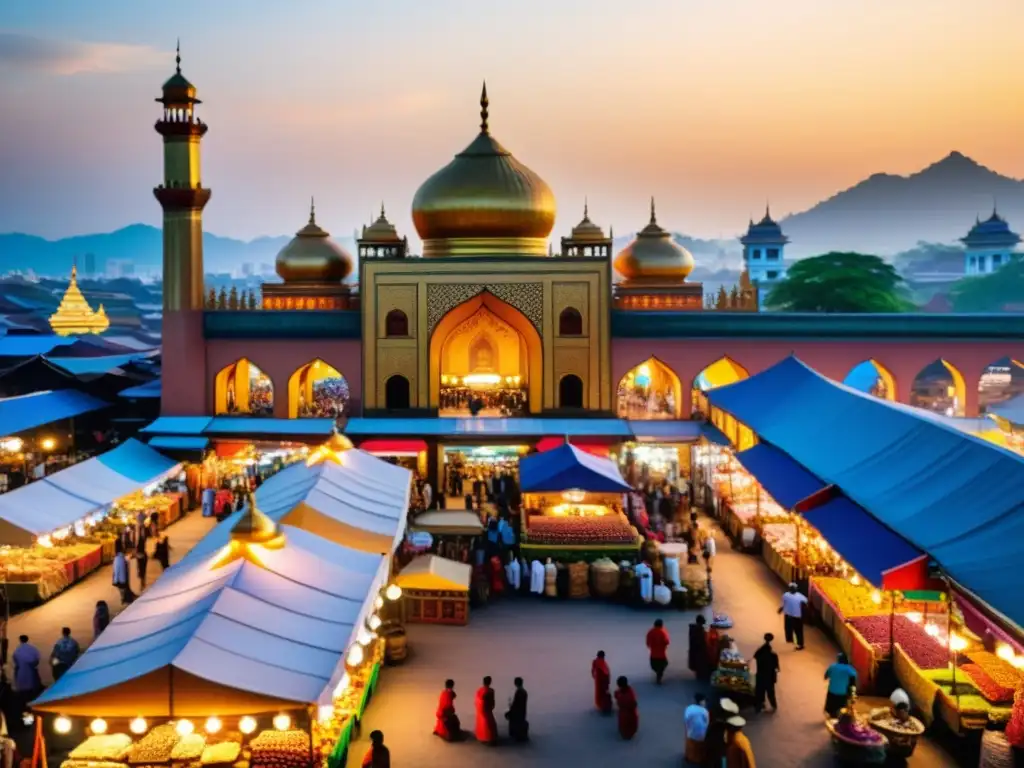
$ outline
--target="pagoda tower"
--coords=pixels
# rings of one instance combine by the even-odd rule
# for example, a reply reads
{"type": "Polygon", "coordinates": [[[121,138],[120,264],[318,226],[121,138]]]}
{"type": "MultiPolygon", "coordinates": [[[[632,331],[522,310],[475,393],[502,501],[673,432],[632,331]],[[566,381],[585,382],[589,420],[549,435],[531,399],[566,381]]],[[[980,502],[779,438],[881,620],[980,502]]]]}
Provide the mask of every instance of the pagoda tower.
{"type": "Polygon", "coordinates": [[[163,379],[161,413],[176,415],[197,415],[204,410],[205,355],[202,322],[204,303],[204,285],[202,212],[212,192],[201,185],[200,162],[200,142],[209,127],[195,116],[195,106],[201,103],[196,97],[196,89],[181,73],[180,45],[176,55],[176,72],[163,84],[162,95],[156,101],[164,106],[162,117],[155,123],[155,130],[162,136],[164,145],[164,181],[154,189],[154,194],[163,209],[163,379]]]}
{"type": "Polygon", "coordinates": [[[77,283],[77,267],[73,266],[69,285],[64,294],[57,310],[49,319],[50,326],[55,333],[64,336],[92,333],[99,334],[106,330],[110,324],[102,303],[97,311],[93,311],[81,291],[77,283]]]}

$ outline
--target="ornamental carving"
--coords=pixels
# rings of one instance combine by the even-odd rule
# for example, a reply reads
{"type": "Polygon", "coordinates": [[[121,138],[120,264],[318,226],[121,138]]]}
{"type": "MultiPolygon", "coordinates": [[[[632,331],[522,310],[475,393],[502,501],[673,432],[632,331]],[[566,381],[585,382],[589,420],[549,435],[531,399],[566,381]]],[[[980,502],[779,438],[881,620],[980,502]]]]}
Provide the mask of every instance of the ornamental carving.
{"type": "Polygon", "coordinates": [[[428,333],[432,334],[439,322],[449,311],[486,291],[521,312],[534,326],[539,334],[543,334],[543,285],[539,283],[455,284],[432,284],[427,285],[427,309],[428,333]]]}

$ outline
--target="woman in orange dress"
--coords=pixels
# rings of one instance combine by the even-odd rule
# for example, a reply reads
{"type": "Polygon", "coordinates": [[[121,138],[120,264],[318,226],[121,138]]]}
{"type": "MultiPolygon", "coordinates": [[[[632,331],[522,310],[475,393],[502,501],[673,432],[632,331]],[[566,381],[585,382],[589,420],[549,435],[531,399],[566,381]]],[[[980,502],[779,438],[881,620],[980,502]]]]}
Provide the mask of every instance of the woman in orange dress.
{"type": "Polygon", "coordinates": [[[594,683],[595,707],[604,714],[609,714],[612,710],[612,698],[610,692],[610,670],[605,658],[605,651],[598,651],[597,656],[592,663],[592,676],[594,683]]]}
{"type": "Polygon", "coordinates": [[[483,744],[493,745],[497,743],[497,725],[494,713],[495,703],[495,691],[490,687],[492,680],[490,676],[483,677],[482,686],[476,691],[475,703],[476,713],[475,734],[477,741],[483,744]]]}
{"type": "Polygon", "coordinates": [[[620,676],[617,680],[617,688],[614,695],[618,708],[618,727],[621,737],[626,740],[631,740],[638,730],[639,721],[637,698],[634,691],[628,683],[628,679],[624,676],[620,676]]]}
{"type": "Polygon", "coordinates": [[[455,711],[454,704],[456,697],[453,680],[449,679],[445,681],[445,687],[440,695],[436,715],[436,724],[433,733],[447,741],[455,741],[461,737],[461,724],[455,711]]]}

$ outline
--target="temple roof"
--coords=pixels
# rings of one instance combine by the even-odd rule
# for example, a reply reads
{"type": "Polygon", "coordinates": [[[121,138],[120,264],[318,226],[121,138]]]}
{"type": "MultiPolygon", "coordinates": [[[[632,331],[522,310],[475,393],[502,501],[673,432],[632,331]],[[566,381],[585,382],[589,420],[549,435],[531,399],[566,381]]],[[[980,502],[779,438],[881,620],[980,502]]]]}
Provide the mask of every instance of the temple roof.
{"type": "Polygon", "coordinates": [[[102,303],[97,311],[92,310],[77,284],[77,268],[73,266],[70,282],[55,313],[49,319],[50,326],[58,335],[74,335],[90,333],[101,333],[109,327],[110,323],[102,303]]]}

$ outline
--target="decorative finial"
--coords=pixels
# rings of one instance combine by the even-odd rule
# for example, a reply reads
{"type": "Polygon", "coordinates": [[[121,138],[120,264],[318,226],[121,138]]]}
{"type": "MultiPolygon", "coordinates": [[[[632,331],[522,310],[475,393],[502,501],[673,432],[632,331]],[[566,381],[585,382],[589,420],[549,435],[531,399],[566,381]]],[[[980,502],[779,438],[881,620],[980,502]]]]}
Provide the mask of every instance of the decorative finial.
{"type": "Polygon", "coordinates": [[[613,241],[614,239],[614,228],[612,224],[609,229],[609,239],[613,241]]]}
{"type": "Polygon", "coordinates": [[[766,199],[765,217],[767,220],[771,220],[770,209],[770,201],[766,199]]]}
{"type": "Polygon", "coordinates": [[[181,71],[180,40],[178,37],[176,45],[176,73],[181,75],[181,71]]]}
{"type": "Polygon", "coordinates": [[[311,196],[310,212],[309,219],[309,225],[315,224],[315,203],[314,198],[315,197],[311,196]]]}
{"type": "Polygon", "coordinates": [[[480,105],[481,109],[480,113],[481,117],[481,133],[485,134],[489,133],[488,117],[489,115],[488,111],[489,101],[487,93],[486,83],[484,80],[480,100],[480,105]]]}
{"type": "Polygon", "coordinates": [[[652,195],[650,206],[650,224],[656,224],[656,210],[655,199],[652,195]]]}
{"type": "Polygon", "coordinates": [[[584,216],[584,220],[588,220],[589,216],[589,212],[588,199],[585,195],[584,216]]]}
{"type": "Polygon", "coordinates": [[[385,206],[384,202],[382,199],[380,210],[380,219],[386,219],[385,206]]]}

